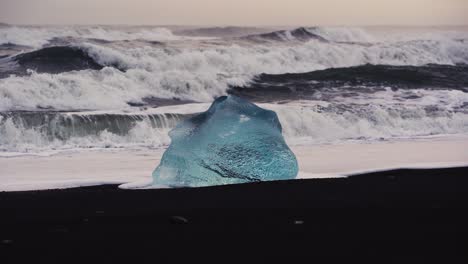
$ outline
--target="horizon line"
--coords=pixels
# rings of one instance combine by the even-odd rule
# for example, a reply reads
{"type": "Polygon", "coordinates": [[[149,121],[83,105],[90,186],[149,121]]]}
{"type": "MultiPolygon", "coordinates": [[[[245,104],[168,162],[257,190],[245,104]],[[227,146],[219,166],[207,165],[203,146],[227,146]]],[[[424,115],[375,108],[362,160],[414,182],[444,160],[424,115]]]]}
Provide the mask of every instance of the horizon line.
{"type": "Polygon", "coordinates": [[[318,24],[310,25],[302,24],[280,25],[260,24],[254,25],[226,24],[175,24],[169,23],[153,24],[125,23],[121,24],[115,23],[11,23],[0,21],[0,25],[17,26],[132,26],[139,27],[137,26],[145,27],[143,26],[164,27],[244,27],[248,28],[263,27],[467,27],[468,24],[426,24],[372,24],[318,24]]]}

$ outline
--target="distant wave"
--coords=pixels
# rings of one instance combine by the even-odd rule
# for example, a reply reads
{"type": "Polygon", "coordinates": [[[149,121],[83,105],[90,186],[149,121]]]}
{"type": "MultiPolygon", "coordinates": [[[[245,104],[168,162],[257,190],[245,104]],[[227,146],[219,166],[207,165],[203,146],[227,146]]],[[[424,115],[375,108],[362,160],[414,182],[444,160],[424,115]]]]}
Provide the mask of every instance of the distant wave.
{"type": "MultiPolygon", "coordinates": [[[[120,109],[128,107],[128,102],[144,105],[143,98],[155,97],[160,98],[172,98],[201,102],[210,102],[217,96],[224,95],[230,87],[246,87],[254,77],[263,73],[270,74],[301,73],[333,68],[344,68],[368,64],[377,65],[412,66],[423,66],[428,64],[453,65],[468,63],[468,45],[463,42],[445,38],[437,38],[429,40],[414,40],[398,42],[357,44],[314,40],[297,43],[279,43],[257,44],[232,41],[194,42],[171,43],[163,45],[141,45],[138,41],[104,44],[80,42],[70,46],[84,52],[77,55],[73,53],[72,58],[99,65],[100,70],[86,70],[87,65],[83,63],[85,70],[58,73],[39,72],[31,72],[23,76],[10,76],[5,73],[16,67],[9,58],[1,58],[0,69],[6,78],[0,79],[0,111],[17,110],[51,109],[62,110],[87,109],[120,109]]],[[[38,69],[35,65],[32,70],[38,69]]]]}
{"type": "Polygon", "coordinates": [[[140,28],[124,27],[120,29],[109,27],[51,27],[42,27],[26,26],[22,27],[16,26],[8,26],[4,27],[0,27],[0,45],[8,43],[13,44],[38,48],[50,43],[53,40],[70,38],[79,39],[94,39],[106,41],[140,40],[155,41],[163,41],[180,39],[180,37],[174,35],[169,29],[165,28],[152,27],[140,28]]]}
{"type": "Polygon", "coordinates": [[[374,38],[363,30],[359,28],[324,27],[301,27],[291,30],[284,30],[269,32],[270,33],[255,34],[244,37],[245,39],[258,42],[269,41],[285,42],[286,41],[297,41],[302,42],[314,40],[325,42],[333,42],[366,43],[375,42],[374,38]]]}
{"type": "Polygon", "coordinates": [[[4,44],[0,44],[0,49],[15,49],[23,47],[27,47],[26,46],[16,45],[18,44],[6,43],[2,43],[4,44]]]}
{"type": "Polygon", "coordinates": [[[30,50],[30,48],[26,46],[23,46],[10,43],[3,43],[5,44],[0,44],[0,58],[5,57],[11,56],[15,54],[17,54],[24,51],[30,50]]]}
{"type": "Polygon", "coordinates": [[[303,27],[292,30],[284,30],[267,33],[252,35],[245,37],[245,39],[256,41],[308,41],[313,39],[326,42],[326,39],[318,35],[311,32],[307,29],[303,27]]]}
{"type": "Polygon", "coordinates": [[[312,27],[307,29],[308,31],[314,34],[318,35],[327,40],[331,42],[354,43],[371,43],[378,42],[374,36],[373,36],[365,30],[361,28],[355,27],[312,27]]]}
{"type": "Polygon", "coordinates": [[[16,63],[16,67],[11,67],[8,71],[4,71],[2,75],[16,74],[25,75],[28,69],[34,70],[39,73],[48,73],[55,74],[69,71],[91,69],[98,70],[103,68],[103,65],[99,64],[84,51],[75,47],[64,46],[60,47],[49,47],[17,55],[9,59],[10,63],[12,61],[16,63]]]}
{"type": "Polygon", "coordinates": [[[174,34],[183,36],[206,37],[239,37],[248,35],[266,33],[272,30],[262,28],[248,27],[244,27],[228,26],[226,27],[213,27],[193,28],[174,30],[174,34]]]}
{"type": "MultiPolygon", "coordinates": [[[[261,74],[256,77],[244,87],[231,87],[229,93],[260,101],[304,99],[321,99],[325,96],[351,96],[357,93],[369,93],[380,91],[386,87],[391,87],[392,90],[405,89],[426,89],[459,90],[468,93],[468,65],[439,65],[433,64],[421,66],[407,66],[373,65],[366,65],[344,68],[334,68],[306,73],[270,74],[261,74]]],[[[413,99],[418,95],[412,94],[413,99]]]]}

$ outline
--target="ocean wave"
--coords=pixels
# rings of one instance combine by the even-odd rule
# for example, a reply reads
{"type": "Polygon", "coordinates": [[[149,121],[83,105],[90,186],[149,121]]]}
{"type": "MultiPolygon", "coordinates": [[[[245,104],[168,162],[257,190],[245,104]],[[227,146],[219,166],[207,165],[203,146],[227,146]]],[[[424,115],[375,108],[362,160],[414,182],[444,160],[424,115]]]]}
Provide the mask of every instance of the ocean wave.
{"type": "Polygon", "coordinates": [[[238,37],[250,35],[263,33],[267,33],[271,31],[271,29],[260,28],[252,27],[246,27],[229,26],[225,27],[212,27],[192,28],[188,28],[176,30],[173,31],[175,35],[198,37],[216,37],[220,38],[225,37],[238,37]]]}
{"type": "Polygon", "coordinates": [[[23,48],[27,46],[16,45],[18,44],[6,43],[2,43],[4,44],[0,44],[0,49],[4,50],[13,49],[23,48]]]}
{"type": "MultiPolygon", "coordinates": [[[[336,97],[353,97],[384,91],[389,87],[393,90],[403,89],[408,90],[416,89],[445,90],[457,90],[468,93],[468,65],[442,65],[432,64],[421,66],[406,66],[374,65],[369,64],[365,65],[346,68],[334,68],[306,73],[293,73],[272,75],[264,74],[257,76],[244,87],[231,87],[228,93],[248,98],[255,101],[264,102],[284,100],[324,100],[329,101],[336,97]]],[[[401,100],[421,98],[417,93],[408,91],[400,97],[401,100]]]]}
{"type": "Polygon", "coordinates": [[[3,58],[11,56],[22,52],[31,48],[28,47],[14,44],[8,43],[4,43],[6,44],[0,44],[0,58],[3,58]]]}
{"type": "MultiPolygon", "coordinates": [[[[122,114],[114,113],[81,113],[19,112],[0,115],[0,151],[13,152],[35,152],[84,148],[150,148],[166,146],[170,143],[168,132],[180,121],[190,116],[194,113],[206,110],[210,104],[180,105],[171,111],[169,107],[159,109],[160,114],[148,112],[122,114]]],[[[444,134],[455,134],[468,133],[468,114],[452,111],[450,107],[440,107],[436,109],[422,105],[372,104],[351,105],[310,102],[304,103],[297,102],[292,104],[281,105],[275,104],[259,104],[265,108],[274,110],[278,115],[283,128],[283,133],[289,144],[301,144],[305,142],[315,144],[332,143],[349,140],[376,140],[444,134]]]]}
{"type": "Polygon", "coordinates": [[[379,105],[362,105],[353,109],[349,109],[331,106],[332,111],[326,107],[308,107],[304,106],[300,108],[273,107],[280,119],[283,129],[283,133],[290,144],[314,143],[319,144],[340,142],[346,140],[378,140],[446,134],[462,134],[468,132],[468,115],[463,113],[457,113],[441,109],[434,111],[430,108],[415,106],[396,107],[379,105]]]}
{"type": "Polygon", "coordinates": [[[273,75],[263,74],[254,79],[255,82],[270,84],[278,83],[279,85],[284,84],[292,85],[294,88],[310,83],[311,85],[321,83],[333,82],[335,86],[390,86],[393,88],[440,88],[444,89],[448,88],[457,89],[468,92],[468,65],[447,65],[431,64],[420,66],[406,66],[378,65],[366,64],[366,65],[344,68],[334,68],[306,73],[296,73],[273,75]],[[302,84],[294,85],[294,82],[302,82],[302,84]]]}
{"type": "Polygon", "coordinates": [[[255,34],[243,37],[245,39],[257,42],[268,41],[277,41],[281,42],[290,41],[297,41],[304,42],[312,40],[316,40],[326,42],[370,43],[375,41],[374,37],[367,33],[362,28],[342,27],[301,27],[291,30],[282,30],[265,33],[255,34]]]}
{"type": "Polygon", "coordinates": [[[334,42],[363,43],[369,43],[378,42],[378,39],[368,32],[362,28],[356,27],[312,27],[307,29],[308,31],[319,36],[320,36],[328,41],[334,42]]]}
{"type": "Polygon", "coordinates": [[[93,40],[102,44],[117,41],[134,41],[138,40],[163,42],[167,41],[184,40],[202,37],[241,38],[260,41],[262,40],[279,41],[308,41],[313,39],[318,40],[334,42],[344,42],[365,43],[375,41],[374,37],[363,29],[351,27],[304,27],[288,30],[270,31],[265,28],[231,27],[220,27],[176,30],[176,36],[169,28],[157,27],[104,27],[98,26],[90,27],[70,26],[66,27],[52,26],[46,27],[24,26],[6,26],[0,28],[0,44],[10,44],[38,48],[50,44],[59,45],[63,42],[72,43],[78,40],[83,39],[93,40]]]}
{"type": "Polygon", "coordinates": [[[10,67],[1,67],[4,69],[0,71],[0,77],[6,77],[12,74],[19,75],[25,75],[31,69],[38,73],[49,73],[54,74],[71,71],[90,69],[98,70],[103,68],[105,66],[96,62],[93,58],[89,56],[87,52],[79,48],[68,46],[55,46],[53,47],[48,47],[20,54],[4,60],[0,62],[2,64],[8,64],[10,67]]]}
{"type": "Polygon", "coordinates": [[[112,47],[88,43],[75,45],[99,65],[108,66],[99,71],[86,70],[78,72],[71,72],[52,74],[32,72],[26,76],[12,76],[0,80],[0,110],[31,110],[39,108],[52,108],[58,110],[87,109],[118,109],[128,107],[127,102],[141,102],[144,97],[171,98],[203,102],[210,102],[215,97],[225,94],[230,86],[244,86],[253,78],[261,73],[276,74],[307,72],[338,67],[347,67],[368,64],[405,65],[421,66],[428,64],[441,64],[454,65],[460,63],[468,63],[468,46],[460,42],[446,39],[442,41],[412,41],[400,43],[381,43],[367,46],[337,43],[328,43],[314,40],[298,45],[246,45],[236,44],[220,45],[160,47],[147,46],[139,47],[112,47]]]}
{"type": "Polygon", "coordinates": [[[118,115],[114,114],[86,115],[75,113],[32,112],[0,113],[0,151],[10,151],[23,152],[80,148],[139,147],[160,147],[166,145],[170,142],[168,135],[169,130],[174,127],[181,120],[191,115],[169,114],[141,115],[118,115]]]}
{"type": "Polygon", "coordinates": [[[77,26],[73,27],[37,27],[29,26],[27,27],[13,26],[7,27],[0,27],[0,44],[11,44],[34,47],[36,48],[44,46],[54,39],[71,37],[81,39],[95,39],[111,41],[134,40],[164,41],[181,39],[181,37],[175,36],[168,28],[141,27],[137,28],[127,27],[122,28],[108,27],[81,27],[77,26]]]}
{"type": "Polygon", "coordinates": [[[244,37],[244,39],[256,42],[269,41],[277,41],[281,42],[288,41],[300,41],[304,42],[312,40],[316,40],[325,42],[328,40],[314,33],[313,33],[306,28],[303,27],[292,30],[284,30],[271,32],[267,33],[257,34],[251,35],[244,37]]]}

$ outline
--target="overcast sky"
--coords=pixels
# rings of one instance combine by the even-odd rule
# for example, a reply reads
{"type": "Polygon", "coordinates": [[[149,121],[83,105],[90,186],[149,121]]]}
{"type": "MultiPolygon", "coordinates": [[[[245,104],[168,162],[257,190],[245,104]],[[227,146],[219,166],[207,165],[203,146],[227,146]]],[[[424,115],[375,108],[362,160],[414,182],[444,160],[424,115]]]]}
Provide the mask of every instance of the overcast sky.
{"type": "Polygon", "coordinates": [[[0,0],[0,21],[15,24],[124,24],[218,25],[463,25],[468,25],[468,0],[0,0]]]}

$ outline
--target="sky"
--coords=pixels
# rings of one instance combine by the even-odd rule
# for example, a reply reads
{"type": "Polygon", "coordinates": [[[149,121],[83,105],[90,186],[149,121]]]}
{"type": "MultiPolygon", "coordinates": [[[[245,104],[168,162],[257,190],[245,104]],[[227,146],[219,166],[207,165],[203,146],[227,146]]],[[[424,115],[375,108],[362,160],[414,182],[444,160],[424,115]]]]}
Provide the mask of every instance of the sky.
{"type": "Polygon", "coordinates": [[[0,22],[15,24],[121,24],[140,25],[237,25],[241,26],[290,25],[427,25],[468,25],[468,0],[0,0],[0,22]]]}

